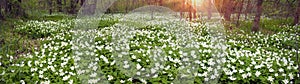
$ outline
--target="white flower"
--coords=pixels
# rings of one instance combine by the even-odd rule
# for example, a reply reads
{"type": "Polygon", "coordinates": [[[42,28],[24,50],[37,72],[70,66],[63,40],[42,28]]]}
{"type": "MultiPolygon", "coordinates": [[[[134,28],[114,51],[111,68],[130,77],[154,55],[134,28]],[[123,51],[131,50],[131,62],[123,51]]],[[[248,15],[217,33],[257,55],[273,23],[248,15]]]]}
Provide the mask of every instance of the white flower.
{"type": "Polygon", "coordinates": [[[215,64],[216,63],[212,61],[214,60],[209,60],[208,63],[208,65],[212,65],[211,66],[215,64]]]}
{"type": "Polygon", "coordinates": [[[213,68],[209,67],[207,69],[209,72],[213,70],[213,68]]]}
{"type": "Polygon", "coordinates": [[[98,80],[96,79],[89,79],[88,82],[88,84],[94,84],[98,82],[98,80]]]}
{"type": "Polygon", "coordinates": [[[242,74],[243,79],[247,78],[248,75],[246,74],[242,74]]]}
{"type": "Polygon", "coordinates": [[[125,83],[125,81],[124,80],[120,80],[120,83],[125,83]]]}
{"type": "Polygon", "coordinates": [[[275,69],[271,68],[270,67],[269,72],[274,72],[274,70],[275,69]]]}
{"type": "Polygon", "coordinates": [[[68,82],[69,84],[73,84],[73,80],[69,80],[68,82]]]}
{"type": "Polygon", "coordinates": [[[281,75],[285,77],[287,75],[284,73],[281,75]]]}
{"type": "Polygon", "coordinates": [[[127,63],[126,65],[123,66],[123,68],[127,68],[126,69],[130,67],[127,63]]]}
{"type": "Polygon", "coordinates": [[[141,69],[142,66],[138,63],[136,66],[137,70],[141,69]]]}
{"type": "Polygon", "coordinates": [[[288,66],[287,69],[289,70],[293,67],[290,66],[288,66]]]}
{"type": "Polygon", "coordinates": [[[259,77],[261,75],[260,71],[256,71],[255,75],[257,76],[255,77],[259,77]]]}
{"type": "Polygon", "coordinates": [[[132,81],[132,78],[128,78],[130,79],[127,79],[127,81],[132,81]]]}
{"type": "MultiPolygon", "coordinates": [[[[28,66],[31,67],[32,66],[31,63],[33,61],[28,61],[28,66]]],[[[0,64],[1,66],[1,62],[0,64]]]]}
{"type": "Polygon", "coordinates": [[[278,73],[275,73],[274,76],[277,77],[278,75],[278,73]]]}
{"type": "Polygon", "coordinates": [[[140,75],[141,73],[140,72],[136,72],[136,75],[140,75]]]}
{"type": "Polygon", "coordinates": [[[256,62],[254,61],[252,61],[251,64],[256,65],[256,62]]]}
{"type": "Polygon", "coordinates": [[[288,73],[290,74],[288,76],[291,78],[289,79],[294,79],[294,77],[292,73],[288,73]]]}
{"type": "Polygon", "coordinates": [[[237,79],[232,76],[230,76],[229,79],[231,80],[235,80],[237,79]]]}
{"type": "Polygon", "coordinates": [[[37,68],[31,68],[31,72],[37,71],[37,68]]]}
{"type": "Polygon", "coordinates": [[[141,79],[141,82],[145,84],[147,84],[147,81],[143,79],[141,79]]]}
{"type": "Polygon", "coordinates": [[[288,84],[289,82],[289,80],[288,79],[284,79],[283,82],[284,84],[288,84]]]}
{"type": "Polygon", "coordinates": [[[156,72],[157,70],[153,68],[151,68],[151,72],[152,74],[156,72]]]}
{"type": "Polygon", "coordinates": [[[93,69],[95,71],[99,68],[97,66],[93,66],[92,70],[93,69]]]}
{"type": "Polygon", "coordinates": [[[25,81],[24,80],[20,80],[20,84],[25,84],[25,81]]]}
{"type": "Polygon", "coordinates": [[[272,76],[268,76],[268,79],[267,80],[271,82],[273,82],[274,78],[272,76]]]}
{"type": "Polygon", "coordinates": [[[132,55],[132,59],[136,59],[136,56],[134,55],[132,55]]]}
{"type": "Polygon", "coordinates": [[[280,68],[279,71],[280,72],[284,72],[284,69],[280,68]]]}
{"type": "Polygon", "coordinates": [[[113,76],[109,75],[108,76],[108,80],[112,80],[113,78],[113,76]]]}
{"type": "Polygon", "coordinates": [[[67,80],[70,78],[70,75],[65,75],[67,76],[64,76],[62,80],[66,81],[67,80]]]}
{"type": "Polygon", "coordinates": [[[43,74],[44,72],[43,71],[39,71],[39,74],[43,74]]]}
{"type": "Polygon", "coordinates": [[[211,79],[215,79],[217,77],[215,75],[211,75],[211,79]]]}
{"type": "Polygon", "coordinates": [[[240,68],[239,73],[243,73],[245,71],[241,69],[240,68]]]}
{"type": "Polygon", "coordinates": [[[244,62],[243,61],[239,61],[241,65],[244,65],[244,62]]]}
{"type": "Polygon", "coordinates": [[[210,79],[208,78],[204,78],[205,81],[208,81],[210,79]]]}
{"type": "Polygon", "coordinates": [[[204,72],[202,75],[202,76],[207,77],[208,73],[207,75],[207,72],[204,72]]]}
{"type": "Polygon", "coordinates": [[[251,70],[249,66],[248,68],[247,66],[246,71],[250,71],[251,70]]]}
{"type": "Polygon", "coordinates": [[[97,75],[97,73],[94,73],[89,76],[91,77],[96,77],[97,75]]]}
{"type": "Polygon", "coordinates": [[[46,81],[42,81],[41,84],[50,84],[50,81],[48,80],[46,81]]]}

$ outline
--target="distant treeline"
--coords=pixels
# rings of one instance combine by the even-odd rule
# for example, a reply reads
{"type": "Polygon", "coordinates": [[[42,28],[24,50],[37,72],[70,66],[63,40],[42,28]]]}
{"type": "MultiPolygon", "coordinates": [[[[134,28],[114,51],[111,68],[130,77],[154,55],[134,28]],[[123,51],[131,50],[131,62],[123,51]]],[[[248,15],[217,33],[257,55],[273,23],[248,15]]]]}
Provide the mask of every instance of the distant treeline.
{"type": "MultiPolygon", "coordinates": [[[[270,17],[268,18],[284,19],[293,18],[294,20],[293,24],[299,24],[300,6],[300,0],[116,0],[106,11],[106,13],[127,13],[137,8],[148,5],[154,5],[168,7],[174,11],[181,12],[188,12],[188,18],[195,18],[198,14],[196,13],[201,13],[205,12],[209,17],[214,12],[219,12],[223,17],[225,21],[233,22],[237,21],[237,22],[241,19],[247,20],[248,19],[254,19],[254,24],[259,25],[259,21],[261,16],[270,17]],[[192,2],[204,2],[200,4],[192,2]],[[217,9],[217,11],[212,9],[217,9]],[[248,18],[253,17],[254,18],[248,18]]],[[[65,13],[64,14],[76,15],[81,6],[89,6],[91,10],[96,8],[96,4],[105,1],[114,1],[112,0],[0,0],[0,20],[4,20],[7,18],[18,18],[23,17],[38,16],[42,14],[65,13]],[[89,1],[86,3],[84,2],[89,1]]],[[[254,25],[253,31],[257,31],[254,25]]],[[[93,10],[89,12],[93,15],[93,10]]]]}

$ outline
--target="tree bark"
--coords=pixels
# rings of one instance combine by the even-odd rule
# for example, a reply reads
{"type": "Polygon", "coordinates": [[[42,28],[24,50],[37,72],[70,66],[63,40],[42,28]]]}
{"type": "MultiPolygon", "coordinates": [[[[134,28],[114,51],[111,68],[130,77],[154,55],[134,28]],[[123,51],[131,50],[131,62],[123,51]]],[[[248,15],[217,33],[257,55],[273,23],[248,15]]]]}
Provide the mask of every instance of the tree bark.
{"type": "Polygon", "coordinates": [[[66,0],[62,0],[64,1],[63,4],[66,5],[67,5],[67,1],[66,0]]]}
{"type": "Polygon", "coordinates": [[[0,20],[4,20],[4,17],[1,11],[0,12],[0,20]]]}
{"type": "Polygon", "coordinates": [[[50,16],[51,15],[53,11],[52,6],[52,0],[48,0],[47,3],[48,1],[49,11],[50,16]]]}
{"type": "Polygon", "coordinates": [[[159,6],[163,6],[163,0],[159,0],[159,6]]]}
{"type": "MultiPolygon", "coordinates": [[[[78,0],[71,0],[70,4],[71,8],[71,14],[75,14],[76,13],[77,3],[78,5],[78,0]]],[[[96,3],[95,2],[95,4],[96,4],[96,3]]]]}
{"type": "Polygon", "coordinates": [[[182,9],[181,7],[180,12],[180,16],[182,18],[180,19],[185,18],[184,15],[184,9],[186,8],[185,5],[185,0],[180,0],[181,4],[182,9]]]}
{"type": "Polygon", "coordinates": [[[63,12],[62,9],[62,0],[57,0],[57,4],[58,12],[63,12]]]}
{"type": "Polygon", "coordinates": [[[298,5],[296,10],[298,11],[295,12],[294,19],[294,25],[295,25],[299,24],[299,20],[300,10],[300,1],[298,0],[298,5]]]}
{"type": "Polygon", "coordinates": [[[211,0],[208,0],[208,9],[207,7],[208,19],[210,20],[212,16],[212,4],[211,0]]]}
{"type": "Polygon", "coordinates": [[[252,31],[257,32],[259,31],[259,24],[260,26],[259,22],[260,24],[260,19],[262,12],[262,6],[263,0],[257,0],[257,5],[255,18],[253,24],[252,31]]]}
{"type": "Polygon", "coordinates": [[[1,10],[4,9],[5,9],[7,2],[6,4],[6,0],[2,0],[4,1],[0,2],[0,20],[4,20],[4,15],[1,10]]]}
{"type": "Polygon", "coordinates": [[[242,0],[239,6],[240,7],[239,10],[238,14],[237,18],[238,16],[237,22],[237,26],[241,25],[239,23],[240,18],[243,8],[244,4],[244,0],[242,0]]]}
{"type": "Polygon", "coordinates": [[[80,6],[84,6],[83,5],[85,1],[86,0],[80,0],[80,6]]]}
{"type": "Polygon", "coordinates": [[[224,17],[225,21],[230,21],[231,20],[232,8],[233,10],[232,5],[233,3],[232,2],[234,1],[230,0],[224,0],[223,5],[224,9],[225,8],[224,13],[224,17]],[[226,7],[224,7],[224,6],[225,6],[226,7]]]}
{"type": "Polygon", "coordinates": [[[251,10],[249,10],[250,8],[251,0],[248,0],[247,3],[246,9],[245,12],[245,18],[243,19],[247,20],[249,11],[251,10]]]}
{"type": "Polygon", "coordinates": [[[26,15],[25,14],[24,10],[21,6],[22,2],[22,0],[18,0],[18,3],[15,4],[17,8],[17,13],[16,11],[17,14],[15,15],[20,16],[22,17],[26,15]]]}

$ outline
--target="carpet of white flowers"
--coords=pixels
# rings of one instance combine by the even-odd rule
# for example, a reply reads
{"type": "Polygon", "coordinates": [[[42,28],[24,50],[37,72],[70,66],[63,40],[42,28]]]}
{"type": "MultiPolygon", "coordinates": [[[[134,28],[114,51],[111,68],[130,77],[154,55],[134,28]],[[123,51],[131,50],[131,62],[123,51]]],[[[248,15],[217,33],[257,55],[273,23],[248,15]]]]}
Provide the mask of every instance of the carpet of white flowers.
{"type": "Polygon", "coordinates": [[[223,51],[216,51],[220,46],[215,45],[212,41],[212,36],[205,24],[201,23],[195,23],[185,22],[192,25],[183,26],[178,23],[167,23],[163,21],[137,28],[130,28],[130,26],[118,22],[117,18],[108,19],[101,19],[97,29],[79,30],[72,30],[75,20],[73,19],[67,19],[56,21],[30,21],[26,22],[22,25],[18,25],[16,31],[22,34],[25,34],[41,40],[41,47],[35,48],[35,52],[21,55],[23,56],[17,59],[10,55],[0,55],[0,82],[9,84],[14,83],[40,83],[44,84],[53,83],[63,84],[67,83],[71,84],[76,83],[111,83],[115,84],[124,83],[177,83],[182,82],[187,75],[186,80],[193,79],[188,83],[205,83],[213,80],[222,83],[232,83],[236,84],[245,83],[268,83],[283,84],[291,83],[296,80],[298,69],[296,58],[295,39],[300,37],[295,35],[294,27],[286,27],[291,29],[290,30],[271,35],[267,35],[259,33],[244,34],[230,33],[226,33],[224,40],[223,51]],[[183,30],[193,31],[184,38],[183,30]],[[194,40],[188,44],[186,40],[194,40]],[[223,54],[216,54],[216,52],[220,52],[223,54]],[[115,35],[117,31],[120,35],[115,35]],[[175,31],[179,34],[174,34],[175,31]]]}

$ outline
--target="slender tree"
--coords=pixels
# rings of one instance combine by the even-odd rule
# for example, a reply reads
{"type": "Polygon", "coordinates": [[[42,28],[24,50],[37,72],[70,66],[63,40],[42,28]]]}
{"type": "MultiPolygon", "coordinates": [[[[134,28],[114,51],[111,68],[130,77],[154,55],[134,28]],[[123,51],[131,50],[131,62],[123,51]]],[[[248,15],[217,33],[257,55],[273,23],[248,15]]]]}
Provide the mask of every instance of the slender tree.
{"type": "Polygon", "coordinates": [[[17,0],[19,1],[15,4],[17,8],[17,13],[16,11],[17,15],[16,13],[17,16],[26,17],[25,11],[24,10],[21,5],[22,5],[22,0],[17,0]]]}
{"type": "Polygon", "coordinates": [[[299,24],[299,20],[300,10],[300,0],[298,0],[298,4],[294,17],[294,25],[299,24]]]}
{"type": "Polygon", "coordinates": [[[256,32],[259,31],[259,25],[261,24],[259,24],[262,12],[262,6],[263,0],[257,0],[257,4],[256,7],[257,5],[256,9],[256,13],[252,28],[252,31],[256,32]]]}
{"type": "Polygon", "coordinates": [[[238,16],[237,22],[237,26],[239,26],[239,22],[240,18],[243,8],[244,4],[244,0],[242,0],[239,4],[239,10],[238,14],[237,18],[238,16]]]}
{"type": "Polygon", "coordinates": [[[83,5],[85,1],[86,0],[80,0],[81,4],[80,2],[80,6],[84,6],[83,5]]]}
{"type": "Polygon", "coordinates": [[[4,17],[1,11],[0,12],[0,20],[4,20],[4,17]]]}
{"type": "Polygon", "coordinates": [[[208,14],[208,19],[211,19],[212,15],[212,4],[211,0],[208,0],[207,12],[208,14]]]}
{"type": "Polygon", "coordinates": [[[2,9],[5,9],[6,5],[5,7],[6,3],[6,0],[4,0],[0,2],[0,20],[4,20],[4,14],[2,13],[2,9]]]}
{"type": "Polygon", "coordinates": [[[76,13],[77,5],[79,2],[78,0],[71,0],[70,4],[71,10],[72,11],[69,13],[74,14],[76,13]]]}
{"type": "Polygon", "coordinates": [[[186,7],[185,6],[186,0],[180,0],[181,7],[180,11],[180,15],[181,19],[184,18],[184,10],[186,7]]]}
{"type": "Polygon", "coordinates": [[[57,0],[57,4],[58,12],[63,12],[62,9],[62,0],[57,0]]]}
{"type": "Polygon", "coordinates": [[[247,3],[246,9],[245,12],[245,19],[244,17],[245,21],[248,17],[248,14],[251,9],[250,7],[251,3],[251,0],[248,0],[247,3]]]}
{"type": "Polygon", "coordinates": [[[231,19],[231,15],[233,10],[232,3],[233,5],[233,0],[224,0],[223,3],[224,13],[224,17],[225,21],[230,21],[231,19]]]}
{"type": "Polygon", "coordinates": [[[52,0],[48,0],[47,3],[48,1],[49,13],[51,15],[53,11],[52,7],[53,9],[52,4],[52,0]]]}
{"type": "Polygon", "coordinates": [[[163,0],[159,0],[159,6],[163,6],[163,0]]]}

